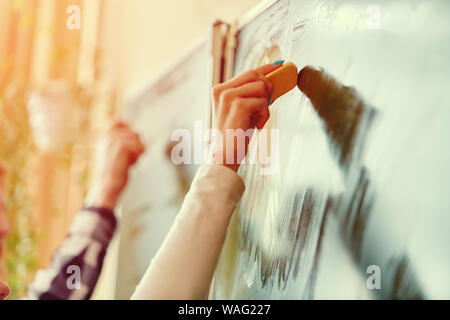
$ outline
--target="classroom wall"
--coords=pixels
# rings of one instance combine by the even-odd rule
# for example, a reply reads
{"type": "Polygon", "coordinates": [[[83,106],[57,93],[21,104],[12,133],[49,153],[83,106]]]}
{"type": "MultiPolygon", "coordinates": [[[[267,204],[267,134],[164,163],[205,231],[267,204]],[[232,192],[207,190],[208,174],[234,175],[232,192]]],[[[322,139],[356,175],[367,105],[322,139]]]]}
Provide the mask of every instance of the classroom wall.
{"type": "Polygon", "coordinates": [[[160,70],[166,66],[178,56],[197,39],[208,33],[211,25],[216,18],[232,22],[261,1],[261,0],[133,0],[126,1],[118,0],[108,0],[104,3],[106,15],[103,28],[104,38],[103,46],[108,58],[107,68],[113,73],[113,77],[124,90],[130,88],[151,76],[156,71],[160,70]]]}

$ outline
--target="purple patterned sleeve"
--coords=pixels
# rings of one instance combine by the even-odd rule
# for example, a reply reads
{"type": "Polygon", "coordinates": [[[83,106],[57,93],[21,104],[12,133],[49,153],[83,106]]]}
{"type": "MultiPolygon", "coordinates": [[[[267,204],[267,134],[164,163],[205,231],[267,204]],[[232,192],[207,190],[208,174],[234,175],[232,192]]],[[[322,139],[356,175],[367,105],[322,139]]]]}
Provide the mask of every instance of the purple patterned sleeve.
{"type": "Polygon", "coordinates": [[[77,214],[71,227],[68,236],[58,250],[54,253],[52,261],[47,269],[38,271],[34,280],[28,288],[28,295],[27,299],[40,300],[88,300],[92,294],[102,269],[104,258],[106,254],[107,248],[113,236],[116,226],[116,219],[111,211],[101,208],[91,208],[85,208],[77,214]]]}

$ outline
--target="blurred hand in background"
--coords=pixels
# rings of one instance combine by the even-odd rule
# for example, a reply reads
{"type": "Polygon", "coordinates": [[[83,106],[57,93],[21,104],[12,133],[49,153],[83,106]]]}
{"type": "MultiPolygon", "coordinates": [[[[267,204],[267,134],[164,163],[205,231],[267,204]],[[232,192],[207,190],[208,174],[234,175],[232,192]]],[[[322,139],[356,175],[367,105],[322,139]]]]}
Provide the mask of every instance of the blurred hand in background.
{"type": "Polygon", "coordinates": [[[96,166],[94,172],[94,179],[93,186],[88,196],[87,203],[90,206],[100,207],[113,210],[116,205],[121,194],[127,184],[129,171],[130,167],[134,165],[145,150],[145,147],[138,134],[133,131],[125,122],[118,121],[111,126],[104,137],[100,140],[97,150],[96,166]]]}

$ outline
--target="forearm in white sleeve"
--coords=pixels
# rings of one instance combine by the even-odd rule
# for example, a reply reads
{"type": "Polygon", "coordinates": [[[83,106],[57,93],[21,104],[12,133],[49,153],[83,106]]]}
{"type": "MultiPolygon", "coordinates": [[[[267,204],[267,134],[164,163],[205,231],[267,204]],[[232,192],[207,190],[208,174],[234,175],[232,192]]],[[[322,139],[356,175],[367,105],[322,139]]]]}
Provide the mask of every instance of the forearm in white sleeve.
{"type": "Polygon", "coordinates": [[[243,181],[234,171],[221,165],[203,165],[198,171],[192,183],[191,188],[172,227],[137,288],[131,299],[171,299],[175,300],[206,299],[210,285],[226,235],[228,225],[233,212],[243,193],[245,188],[243,181]]]}

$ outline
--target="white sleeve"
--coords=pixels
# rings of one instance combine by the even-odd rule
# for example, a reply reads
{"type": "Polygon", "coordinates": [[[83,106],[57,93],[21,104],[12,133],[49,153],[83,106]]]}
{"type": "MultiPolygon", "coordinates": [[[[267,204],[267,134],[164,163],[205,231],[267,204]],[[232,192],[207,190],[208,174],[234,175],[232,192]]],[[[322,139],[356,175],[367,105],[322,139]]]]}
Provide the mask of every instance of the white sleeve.
{"type": "Polygon", "coordinates": [[[161,247],[155,256],[131,299],[170,299],[175,300],[206,299],[210,285],[226,235],[229,222],[233,212],[243,193],[245,188],[243,181],[236,172],[222,165],[203,165],[198,171],[192,183],[191,188],[173,225],[161,247]]]}

